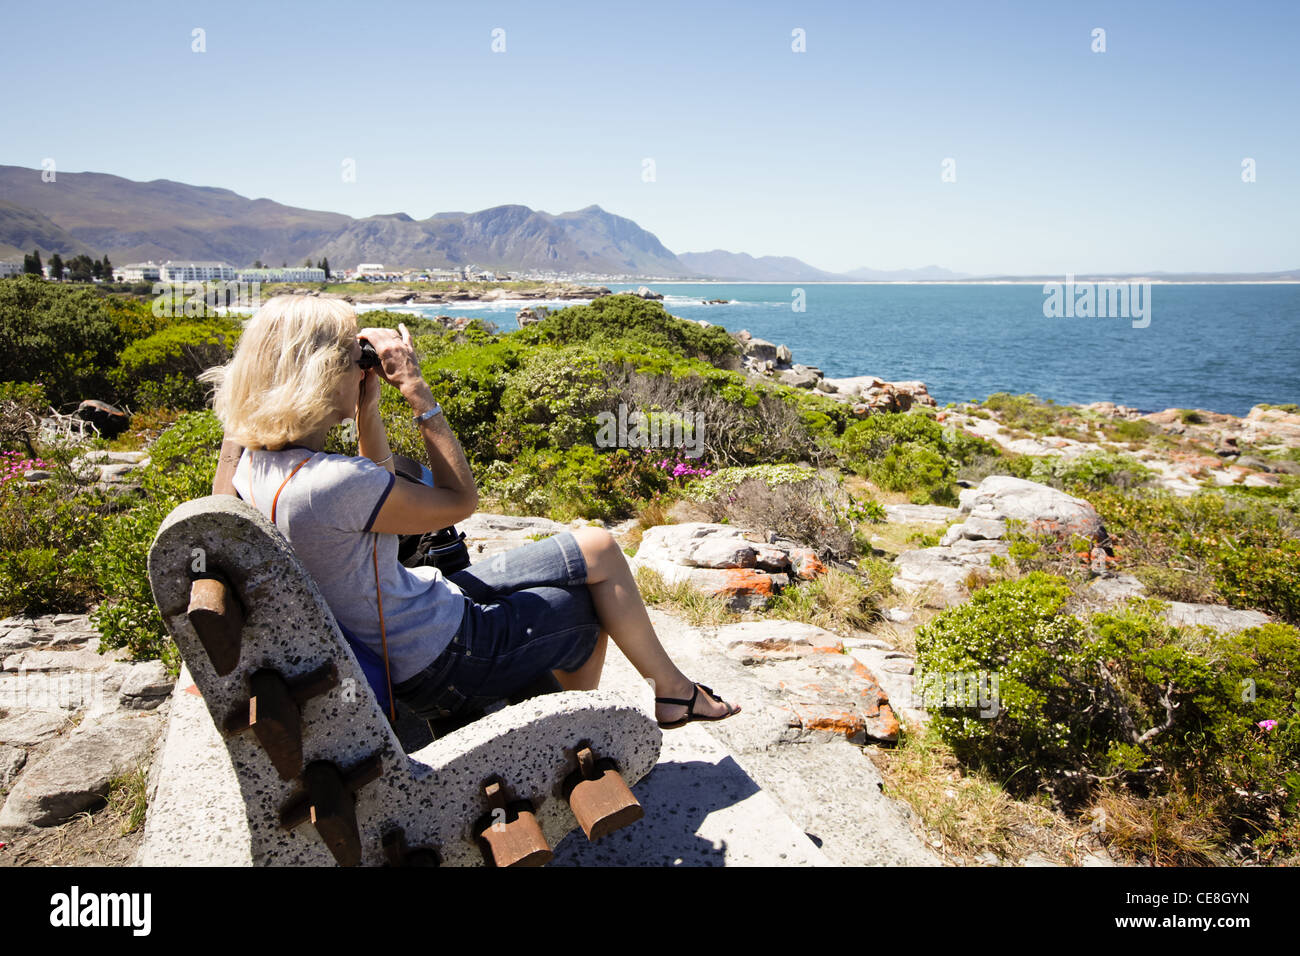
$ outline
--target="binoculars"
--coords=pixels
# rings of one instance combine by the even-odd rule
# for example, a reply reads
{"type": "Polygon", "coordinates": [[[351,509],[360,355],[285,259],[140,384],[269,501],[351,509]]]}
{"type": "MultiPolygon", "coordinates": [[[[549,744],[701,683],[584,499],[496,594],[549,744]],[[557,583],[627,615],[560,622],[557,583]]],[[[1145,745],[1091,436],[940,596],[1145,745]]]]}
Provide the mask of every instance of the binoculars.
{"type": "Polygon", "coordinates": [[[361,357],[358,361],[359,367],[365,370],[379,366],[380,362],[376,351],[373,346],[365,339],[359,339],[362,353],[361,357]]]}

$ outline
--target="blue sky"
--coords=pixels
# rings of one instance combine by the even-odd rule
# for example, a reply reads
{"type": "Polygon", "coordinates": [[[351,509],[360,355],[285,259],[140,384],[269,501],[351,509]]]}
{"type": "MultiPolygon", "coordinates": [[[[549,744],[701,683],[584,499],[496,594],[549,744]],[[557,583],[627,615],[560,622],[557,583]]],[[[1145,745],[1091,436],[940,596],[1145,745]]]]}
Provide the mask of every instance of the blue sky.
{"type": "Polygon", "coordinates": [[[1061,273],[1099,270],[1262,271],[1300,267],[1300,70],[1294,50],[1300,11],[1298,3],[699,3],[243,3],[210,3],[6,5],[0,41],[0,78],[10,103],[0,127],[0,163],[36,167],[48,156],[64,171],[101,171],[139,180],[164,178],[358,216],[403,211],[415,217],[515,202],[554,213],[595,205],[638,222],[676,252],[714,249],[794,256],[827,270],[940,266],[971,273],[1061,273]],[[191,30],[206,31],[206,53],[191,52],[191,30]],[[1092,30],[1106,30],[1106,53],[1092,53],[1092,30]],[[1242,183],[1241,162],[1255,159],[1257,182],[1242,183]],[[806,53],[790,49],[795,28],[806,31],[806,53]],[[505,52],[492,53],[492,30],[505,30],[505,52]],[[940,181],[946,158],[955,160],[956,182],[940,181]],[[356,162],[356,182],[343,182],[343,159],[356,162]],[[644,159],[655,161],[655,182],[642,181],[644,159]]]}

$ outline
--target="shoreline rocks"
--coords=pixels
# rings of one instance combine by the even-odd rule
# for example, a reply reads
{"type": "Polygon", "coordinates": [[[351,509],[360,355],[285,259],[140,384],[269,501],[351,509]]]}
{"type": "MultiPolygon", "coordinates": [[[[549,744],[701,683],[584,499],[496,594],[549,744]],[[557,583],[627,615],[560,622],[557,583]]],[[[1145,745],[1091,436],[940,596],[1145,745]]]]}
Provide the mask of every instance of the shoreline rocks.
{"type": "Polygon", "coordinates": [[[915,405],[935,407],[936,403],[923,381],[888,382],[875,376],[863,375],[837,379],[826,378],[820,368],[793,362],[792,353],[788,346],[775,344],[753,336],[748,330],[731,333],[740,350],[742,369],[752,375],[775,380],[785,385],[817,391],[838,401],[853,405],[855,415],[865,415],[881,411],[907,411],[915,405]]]}
{"type": "MultiPolygon", "coordinates": [[[[527,289],[508,289],[500,288],[484,289],[458,287],[443,291],[418,291],[402,286],[373,293],[322,293],[317,289],[294,289],[293,293],[339,298],[353,304],[403,305],[442,304],[466,301],[545,300],[592,299],[612,294],[609,288],[602,286],[571,285],[567,284],[549,284],[527,289]]],[[[641,297],[663,299],[661,295],[642,287],[635,295],[643,290],[650,294],[641,297]]]]}

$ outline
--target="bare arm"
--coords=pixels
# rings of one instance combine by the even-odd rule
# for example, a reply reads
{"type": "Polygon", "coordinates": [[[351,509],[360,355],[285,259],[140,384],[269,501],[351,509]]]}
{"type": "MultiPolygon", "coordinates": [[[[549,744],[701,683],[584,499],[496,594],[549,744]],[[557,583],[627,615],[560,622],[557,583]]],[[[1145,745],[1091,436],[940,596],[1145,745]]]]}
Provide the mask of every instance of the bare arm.
{"type": "Polygon", "coordinates": [[[229,439],[223,439],[213,484],[213,494],[235,496],[236,492],[233,483],[233,478],[244,447],[229,439]]]}
{"type": "MultiPolygon", "coordinates": [[[[424,420],[419,426],[436,487],[432,488],[412,482],[400,481],[396,483],[372,525],[372,530],[382,533],[417,533],[445,528],[473,514],[478,505],[478,491],[464,452],[441,413],[424,420]]],[[[431,391],[420,373],[408,331],[401,325],[401,334],[385,329],[365,329],[361,333],[375,348],[380,357],[382,377],[400,390],[416,416],[435,406],[431,391]]],[[[373,405],[378,419],[377,397],[373,405]]],[[[382,433],[382,422],[377,422],[378,431],[382,433]]]]}
{"type": "Polygon", "coordinates": [[[358,453],[362,456],[367,457],[391,473],[395,472],[395,464],[379,409],[379,394],[382,387],[382,379],[372,369],[363,380],[355,417],[357,425],[358,453]]]}

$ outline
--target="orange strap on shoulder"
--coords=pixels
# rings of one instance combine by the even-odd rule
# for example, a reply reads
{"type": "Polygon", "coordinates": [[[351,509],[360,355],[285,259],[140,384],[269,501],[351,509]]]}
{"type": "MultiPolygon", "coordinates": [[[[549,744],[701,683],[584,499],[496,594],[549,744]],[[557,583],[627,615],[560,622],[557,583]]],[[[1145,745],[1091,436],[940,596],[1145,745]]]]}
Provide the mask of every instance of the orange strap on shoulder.
{"type": "Polygon", "coordinates": [[[396,723],[395,700],[392,689],[391,675],[386,638],[386,629],[384,620],[377,555],[378,534],[375,532],[372,550],[372,559],[374,570],[378,611],[381,630],[381,640],[384,656],[386,677],[390,707],[390,718],[394,724],[396,723]]]}
{"type": "MultiPolygon", "coordinates": [[[[298,463],[280,485],[273,499],[270,517],[270,519],[274,525],[276,519],[276,508],[280,494],[289,481],[306,462],[310,460],[310,456],[298,463]]],[[[254,507],[257,507],[255,496],[252,471],[252,453],[250,450],[250,475],[249,479],[250,501],[254,507]]]]}

